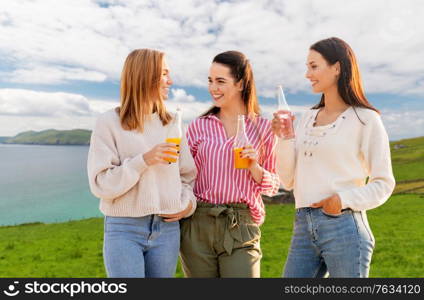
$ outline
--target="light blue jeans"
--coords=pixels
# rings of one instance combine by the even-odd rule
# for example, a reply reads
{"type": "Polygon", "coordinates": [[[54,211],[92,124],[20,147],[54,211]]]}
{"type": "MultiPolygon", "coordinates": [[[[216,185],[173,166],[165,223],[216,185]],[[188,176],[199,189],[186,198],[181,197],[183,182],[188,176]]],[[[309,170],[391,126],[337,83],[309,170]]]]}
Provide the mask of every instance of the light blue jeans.
{"type": "Polygon", "coordinates": [[[104,250],[103,248],[105,266],[108,277],[122,278],[137,277],[137,278],[152,277],[174,277],[178,258],[180,243],[180,229],[179,222],[164,222],[161,217],[154,215],[150,215],[143,217],[114,217],[106,216],[104,224],[104,250]]]}
{"type": "Polygon", "coordinates": [[[301,208],[296,210],[294,228],[294,232],[283,274],[284,277],[292,277],[315,278],[328,276],[327,271],[330,277],[347,277],[351,278],[364,277],[368,277],[370,264],[374,245],[374,239],[368,223],[365,211],[361,212],[354,212],[351,210],[344,210],[341,215],[335,216],[324,213],[321,208],[301,208]]]}

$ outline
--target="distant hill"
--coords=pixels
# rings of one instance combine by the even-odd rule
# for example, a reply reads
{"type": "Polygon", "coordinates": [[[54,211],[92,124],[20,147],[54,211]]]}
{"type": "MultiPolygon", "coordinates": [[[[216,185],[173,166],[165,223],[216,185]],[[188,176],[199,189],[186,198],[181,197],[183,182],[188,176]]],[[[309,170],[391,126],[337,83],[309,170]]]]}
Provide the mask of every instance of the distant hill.
{"type": "MultiPolygon", "coordinates": [[[[421,172],[417,172],[416,176],[409,178],[397,178],[401,180],[416,179],[420,178],[424,179],[424,137],[419,137],[415,138],[405,139],[399,141],[391,142],[391,154],[393,166],[396,167],[401,166],[405,168],[404,171],[408,174],[415,173],[412,171],[418,171],[417,166],[420,171],[421,172]]],[[[398,176],[403,177],[409,177],[405,174],[397,174],[398,176]]]]}
{"type": "Polygon", "coordinates": [[[39,131],[41,132],[32,131],[28,131],[20,133],[17,136],[0,139],[0,143],[11,144],[28,144],[51,145],[89,145],[90,140],[91,132],[90,130],[81,129],[67,130],[60,130],[48,129],[50,130],[39,131]]]}
{"type": "Polygon", "coordinates": [[[396,186],[395,193],[420,193],[424,194],[424,137],[420,137],[416,138],[413,138],[396,141],[391,143],[391,152],[393,169],[397,184],[396,186]]]}
{"type": "Polygon", "coordinates": [[[7,139],[11,137],[0,137],[0,143],[2,143],[7,139]]]}

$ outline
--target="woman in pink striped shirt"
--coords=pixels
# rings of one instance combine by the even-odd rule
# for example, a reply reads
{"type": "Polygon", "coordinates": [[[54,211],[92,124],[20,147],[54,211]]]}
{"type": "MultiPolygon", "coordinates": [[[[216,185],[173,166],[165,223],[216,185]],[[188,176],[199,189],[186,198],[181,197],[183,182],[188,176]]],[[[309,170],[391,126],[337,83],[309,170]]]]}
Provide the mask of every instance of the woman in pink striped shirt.
{"type": "Polygon", "coordinates": [[[198,170],[198,175],[193,192],[198,200],[198,206],[193,216],[181,222],[181,256],[184,273],[188,277],[260,277],[260,261],[261,257],[259,225],[264,222],[265,212],[261,194],[274,195],[278,190],[280,182],[275,168],[276,160],[274,149],[276,140],[269,121],[259,116],[260,111],[258,103],[251,64],[244,54],[236,51],[229,51],[216,55],[209,70],[209,90],[214,102],[214,106],[190,124],[187,133],[187,139],[198,170]],[[249,143],[241,153],[241,158],[249,158],[249,166],[245,169],[235,169],[233,149],[239,115],[246,116],[244,125],[249,143]]]}

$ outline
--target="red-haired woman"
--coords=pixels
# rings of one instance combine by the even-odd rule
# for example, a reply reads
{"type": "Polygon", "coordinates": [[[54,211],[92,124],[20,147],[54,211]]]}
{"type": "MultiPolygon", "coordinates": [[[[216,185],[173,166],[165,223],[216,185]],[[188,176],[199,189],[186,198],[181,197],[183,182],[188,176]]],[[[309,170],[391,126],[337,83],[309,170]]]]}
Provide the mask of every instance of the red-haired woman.
{"type": "Polygon", "coordinates": [[[180,247],[180,231],[179,220],[192,214],[197,203],[192,191],[192,184],[196,176],[196,169],[185,138],[178,152],[175,144],[165,142],[173,116],[167,112],[163,101],[168,98],[169,89],[172,83],[170,71],[163,52],[150,49],[136,49],[129,54],[124,65],[121,78],[121,104],[119,108],[108,111],[99,117],[93,130],[88,158],[88,172],[90,187],[93,194],[101,199],[99,208],[105,216],[104,229],[104,261],[108,277],[174,277],[180,247]],[[172,164],[168,161],[175,161],[178,154],[178,162],[172,164]]]}

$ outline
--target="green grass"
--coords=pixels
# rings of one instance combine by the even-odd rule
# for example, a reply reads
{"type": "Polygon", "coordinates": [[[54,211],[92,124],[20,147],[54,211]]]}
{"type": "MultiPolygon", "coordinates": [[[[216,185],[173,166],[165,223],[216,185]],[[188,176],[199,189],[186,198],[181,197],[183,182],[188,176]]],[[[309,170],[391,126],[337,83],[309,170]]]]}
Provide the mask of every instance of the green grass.
{"type": "Polygon", "coordinates": [[[392,159],[393,169],[395,176],[396,181],[403,181],[417,179],[424,179],[424,136],[419,138],[407,139],[394,142],[391,143],[391,153],[392,159]],[[394,149],[395,145],[404,145],[406,148],[394,149]]]}
{"type": "MultiPolygon", "coordinates": [[[[105,277],[102,254],[103,224],[103,218],[93,218],[84,220],[53,224],[36,224],[7,227],[0,227],[0,277],[105,277]]],[[[370,277],[424,277],[424,214],[423,208],[424,195],[395,195],[384,205],[368,213],[370,223],[377,241],[371,267],[370,277]]],[[[262,277],[280,277],[291,238],[294,212],[293,205],[267,205],[267,219],[261,228],[262,232],[261,246],[263,251],[263,258],[261,262],[262,277]]],[[[176,277],[183,277],[180,266],[178,266],[176,277]]]]}
{"type": "Polygon", "coordinates": [[[424,195],[418,195],[410,194],[393,196],[388,203],[368,213],[370,222],[377,242],[371,267],[371,276],[376,277],[424,277],[424,213],[423,209],[424,199],[424,195]]]}
{"type": "Polygon", "coordinates": [[[37,224],[6,227],[0,227],[0,277],[104,277],[104,272],[102,262],[102,219],[97,218],[78,221],[73,221],[65,223],[49,224],[37,224]]]}
{"type": "Polygon", "coordinates": [[[395,189],[393,193],[395,194],[404,193],[410,193],[412,192],[416,194],[420,193],[420,192],[424,187],[424,180],[415,180],[411,181],[406,181],[397,183],[395,189]]]}
{"type": "Polygon", "coordinates": [[[414,180],[418,178],[423,178],[424,176],[424,158],[422,161],[418,161],[400,164],[394,162],[393,165],[393,169],[395,176],[395,178],[397,182],[410,180],[414,180]]]}

